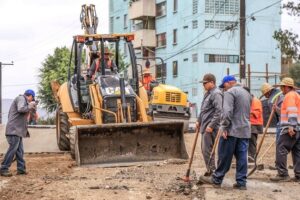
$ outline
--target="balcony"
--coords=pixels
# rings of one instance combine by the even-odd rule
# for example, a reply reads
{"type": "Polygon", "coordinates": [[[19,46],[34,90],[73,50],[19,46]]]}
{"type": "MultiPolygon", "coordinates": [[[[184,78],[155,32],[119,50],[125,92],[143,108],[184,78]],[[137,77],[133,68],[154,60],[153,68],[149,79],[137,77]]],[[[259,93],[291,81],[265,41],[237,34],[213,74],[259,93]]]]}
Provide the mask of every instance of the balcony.
{"type": "Polygon", "coordinates": [[[154,0],[139,0],[137,1],[133,1],[129,7],[129,19],[132,20],[140,20],[144,19],[148,17],[155,17],[156,15],[156,1],[154,0]]]}
{"type": "Polygon", "coordinates": [[[135,38],[133,42],[133,47],[136,48],[140,48],[141,46],[142,45],[146,47],[156,47],[156,31],[154,30],[146,29],[142,29],[134,32],[135,36],[135,38]]]}

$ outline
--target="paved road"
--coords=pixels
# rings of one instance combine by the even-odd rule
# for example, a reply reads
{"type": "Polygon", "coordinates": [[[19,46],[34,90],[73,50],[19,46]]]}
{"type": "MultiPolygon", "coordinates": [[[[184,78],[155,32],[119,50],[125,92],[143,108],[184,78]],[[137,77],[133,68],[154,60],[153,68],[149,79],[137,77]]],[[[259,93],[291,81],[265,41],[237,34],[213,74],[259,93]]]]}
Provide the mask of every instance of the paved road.
{"type": "MultiPolygon", "coordinates": [[[[29,128],[29,130],[31,137],[29,138],[25,138],[24,141],[24,145],[25,153],[34,152],[58,152],[60,151],[57,146],[56,141],[56,136],[55,129],[53,128],[48,129],[44,128],[29,128]]],[[[0,153],[5,153],[8,147],[8,145],[5,136],[5,127],[1,125],[0,128],[0,153]]]]}

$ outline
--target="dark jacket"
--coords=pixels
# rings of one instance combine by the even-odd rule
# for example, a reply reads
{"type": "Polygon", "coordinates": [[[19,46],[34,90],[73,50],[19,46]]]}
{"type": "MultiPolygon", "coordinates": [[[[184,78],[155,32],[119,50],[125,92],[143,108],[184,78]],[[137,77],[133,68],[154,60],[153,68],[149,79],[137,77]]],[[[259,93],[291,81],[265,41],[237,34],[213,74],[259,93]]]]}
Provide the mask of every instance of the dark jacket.
{"type": "Polygon", "coordinates": [[[27,135],[27,119],[30,109],[30,107],[25,96],[23,95],[19,95],[19,96],[15,98],[10,108],[8,116],[8,122],[7,122],[5,135],[9,136],[12,135],[22,137],[26,137],[27,135]]]}
{"type": "MultiPolygon", "coordinates": [[[[280,90],[275,88],[273,89],[272,90],[270,96],[268,99],[268,103],[269,109],[271,112],[273,108],[273,105],[275,102],[277,98],[279,98],[277,102],[277,107],[280,108],[284,98],[284,96],[280,90]]],[[[277,124],[280,120],[280,109],[279,109],[277,111],[276,109],[275,115],[275,119],[277,124]]]]}
{"type": "Polygon", "coordinates": [[[222,101],[223,97],[222,96],[222,92],[216,87],[205,93],[201,106],[200,114],[198,118],[198,122],[200,123],[200,133],[204,133],[207,126],[208,126],[216,130],[219,128],[220,121],[222,110],[222,101]]]}
{"type": "Polygon", "coordinates": [[[250,121],[250,115],[251,99],[251,94],[238,84],[224,92],[223,111],[221,121],[221,130],[226,130],[229,136],[232,136],[238,138],[251,138],[250,121]]]}

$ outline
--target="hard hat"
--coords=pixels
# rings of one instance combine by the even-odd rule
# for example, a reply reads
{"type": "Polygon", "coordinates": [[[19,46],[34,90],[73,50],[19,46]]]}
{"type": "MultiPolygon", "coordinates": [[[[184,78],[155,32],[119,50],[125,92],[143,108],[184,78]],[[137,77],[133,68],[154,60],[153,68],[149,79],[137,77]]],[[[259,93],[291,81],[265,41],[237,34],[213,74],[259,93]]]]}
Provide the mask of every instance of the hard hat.
{"type": "Polygon", "coordinates": [[[31,95],[33,98],[33,100],[35,96],[35,92],[31,89],[29,89],[27,90],[23,93],[27,96],[31,95]]]}
{"type": "Polygon", "coordinates": [[[261,87],[261,93],[264,95],[269,92],[273,89],[275,88],[268,83],[263,83],[261,87]]]}
{"type": "Polygon", "coordinates": [[[280,83],[275,85],[275,87],[282,86],[287,86],[292,87],[297,89],[297,88],[294,83],[294,80],[293,79],[289,77],[285,77],[285,79],[284,77],[280,83]]]}

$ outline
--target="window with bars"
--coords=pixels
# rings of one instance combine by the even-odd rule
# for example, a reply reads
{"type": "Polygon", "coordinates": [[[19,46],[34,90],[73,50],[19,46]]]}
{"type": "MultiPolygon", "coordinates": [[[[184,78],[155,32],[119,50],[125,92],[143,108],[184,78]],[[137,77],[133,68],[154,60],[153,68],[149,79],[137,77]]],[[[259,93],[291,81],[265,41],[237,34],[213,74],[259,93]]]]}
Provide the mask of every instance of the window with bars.
{"type": "Polygon", "coordinates": [[[192,27],[193,29],[197,29],[198,27],[198,20],[193,20],[192,23],[192,27]]]}
{"type": "Polygon", "coordinates": [[[198,62],[198,55],[199,54],[196,53],[192,54],[192,62],[198,62]]]}
{"type": "Polygon", "coordinates": [[[177,77],[178,75],[178,61],[173,61],[173,77],[177,77]]]}
{"type": "Polygon", "coordinates": [[[192,4],[193,14],[194,14],[198,13],[198,0],[193,0],[192,4]]]}
{"type": "Polygon", "coordinates": [[[177,29],[173,29],[173,44],[177,44],[177,29]]]}
{"type": "Polygon", "coordinates": [[[162,64],[156,65],[156,71],[155,69],[156,73],[156,78],[158,79],[160,79],[163,78],[161,77],[166,78],[166,63],[162,64]]]}
{"type": "Polygon", "coordinates": [[[228,15],[237,14],[239,11],[239,0],[205,0],[205,13],[218,14],[224,14],[228,15]]]}
{"type": "Polygon", "coordinates": [[[165,16],[166,14],[166,1],[156,4],[156,17],[165,16]]]}
{"type": "Polygon", "coordinates": [[[166,33],[165,32],[163,33],[157,34],[156,37],[157,41],[157,45],[156,46],[158,47],[162,47],[166,46],[166,33]]]}
{"type": "Polygon", "coordinates": [[[237,55],[228,55],[212,54],[205,54],[204,57],[205,62],[210,63],[239,63],[239,56],[237,55]]]}
{"type": "Polygon", "coordinates": [[[225,28],[230,26],[236,23],[237,22],[229,21],[217,21],[209,20],[205,20],[205,28],[218,29],[225,29],[225,28]]]}

